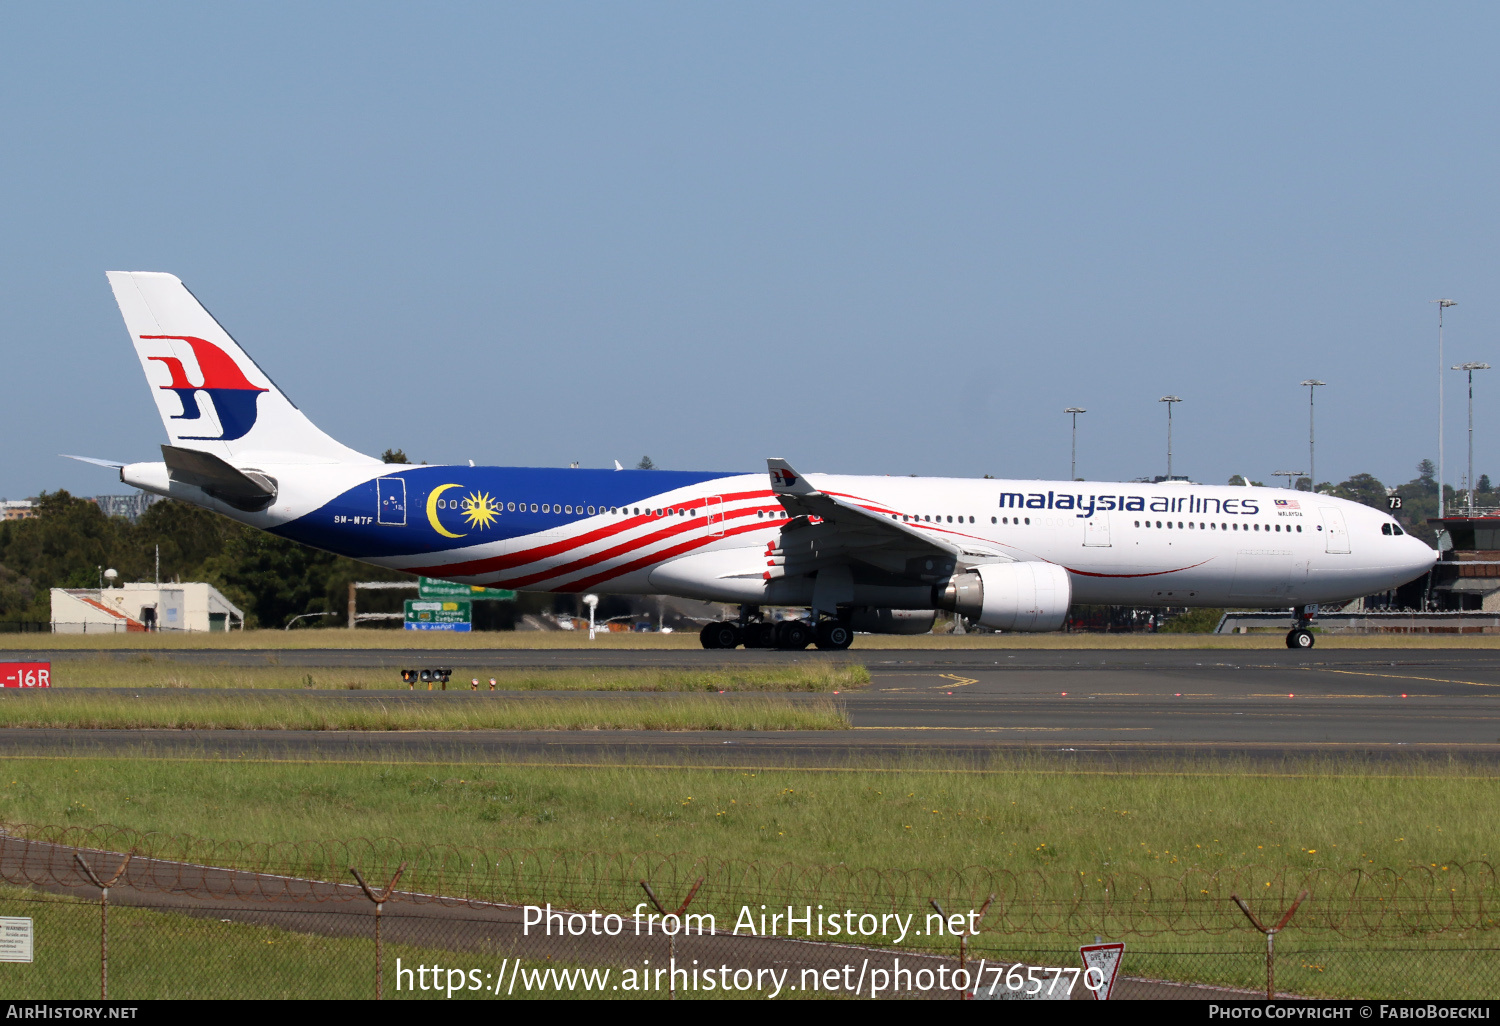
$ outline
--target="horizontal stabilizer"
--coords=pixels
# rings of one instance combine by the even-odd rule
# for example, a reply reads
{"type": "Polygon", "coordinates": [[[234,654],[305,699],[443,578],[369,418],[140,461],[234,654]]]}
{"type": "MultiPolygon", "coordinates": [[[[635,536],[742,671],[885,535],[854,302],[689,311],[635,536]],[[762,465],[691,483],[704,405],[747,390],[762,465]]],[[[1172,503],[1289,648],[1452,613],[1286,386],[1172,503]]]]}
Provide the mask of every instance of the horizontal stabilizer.
{"type": "Polygon", "coordinates": [[[276,499],[277,485],[275,480],[261,473],[239,470],[218,457],[202,451],[162,445],[162,451],[170,479],[198,487],[208,494],[240,510],[253,512],[265,510],[276,499]]]}
{"type": "Polygon", "coordinates": [[[126,464],[121,462],[83,456],[66,454],[60,454],[62,458],[66,458],[99,466],[118,470],[123,468],[126,464]]]}

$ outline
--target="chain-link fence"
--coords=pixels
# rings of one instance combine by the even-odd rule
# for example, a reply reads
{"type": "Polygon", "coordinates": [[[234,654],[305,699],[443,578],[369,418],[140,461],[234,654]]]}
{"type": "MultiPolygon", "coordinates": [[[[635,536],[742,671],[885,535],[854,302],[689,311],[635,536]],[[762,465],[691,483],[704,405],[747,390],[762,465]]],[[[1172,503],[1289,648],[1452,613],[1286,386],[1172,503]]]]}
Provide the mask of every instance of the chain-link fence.
{"type": "Polygon", "coordinates": [[[459,849],[376,839],[271,846],[100,828],[82,830],[13,825],[0,835],[0,925],[26,920],[31,962],[0,962],[0,996],[26,999],[147,998],[472,998],[570,996],[710,998],[728,996],[1020,997],[1092,999],[1105,974],[1084,974],[1078,946],[1100,940],[1126,942],[1111,997],[1190,999],[1284,997],[1477,999],[1500,994],[1500,934],[1492,917],[1500,885],[1488,863],[1289,876],[1247,869],[1170,877],[1005,872],[977,867],[948,873],[766,864],[668,854],[459,849]],[[1274,925],[1304,890],[1307,895],[1275,937],[1272,962],[1260,921],[1274,925]],[[1243,895],[1260,925],[1254,925],[1230,897],[1243,895]]]}

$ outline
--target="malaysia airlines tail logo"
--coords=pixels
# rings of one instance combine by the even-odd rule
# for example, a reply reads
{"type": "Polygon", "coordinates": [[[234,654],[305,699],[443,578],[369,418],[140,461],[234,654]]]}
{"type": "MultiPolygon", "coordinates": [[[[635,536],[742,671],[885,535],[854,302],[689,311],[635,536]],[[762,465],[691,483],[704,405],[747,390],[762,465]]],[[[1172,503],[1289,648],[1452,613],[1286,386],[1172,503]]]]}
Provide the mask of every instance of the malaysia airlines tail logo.
{"type": "Polygon", "coordinates": [[[770,472],[771,478],[781,486],[788,488],[795,486],[798,479],[790,470],[778,468],[770,472]]]}
{"type": "Polygon", "coordinates": [[[198,393],[206,394],[219,420],[221,434],[217,436],[180,436],[185,440],[207,440],[230,441],[243,438],[256,424],[258,395],[269,390],[252,385],[231,357],[216,345],[204,339],[190,336],[143,335],[139,338],[184,341],[192,348],[203,382],[198,385],[191,384],[181,360],[172,356],[150,356],[146,359],[162,362],[171,372],[171,383],[158,387],[175,392],[182,405],[182,412],[170,419],[202,420],[202,412],[198,404],[198,393]]]}

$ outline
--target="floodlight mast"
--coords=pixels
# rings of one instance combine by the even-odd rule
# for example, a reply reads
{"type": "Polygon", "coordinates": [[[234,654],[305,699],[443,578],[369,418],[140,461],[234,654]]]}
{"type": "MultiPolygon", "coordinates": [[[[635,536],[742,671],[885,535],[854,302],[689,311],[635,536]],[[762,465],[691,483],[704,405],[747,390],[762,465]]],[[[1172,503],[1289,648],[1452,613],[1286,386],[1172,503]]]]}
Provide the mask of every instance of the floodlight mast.
{"type": "Polygon", "coordinates": [[[1326,382],[1315,379],[1308,379],[1301,382],[1302,386],[1309,387],[1309,465],[1310,491],[1316,492],[1315,453],[1314,408],[1315,387],[1325,386],[1326,382]]]}
{"type": "Polygon", "coordinates": [[[1070,481],[1077,480],[1076,469],[1076,449],[1077,415],[1088,412],[1085,408],[1069,407],[1064,412],[1072,416],[1072,455],[1070,467],[1070,481]]]}
{"type": "Polygon", "coordinates": [[[1454,366],[1452,369],[1467,372],[1468,382],[1468,459],[1467,472],[1468,514],[1471,519],[1475,514],[1474,494],[1475,488],[1473,450],[1474,434],[1473,411],[1473,373],[1477,370],[1491,369],[1489,364],[1480,362],[1469,362],[1454,366]]]}
{"type": "Polygon", "coordinates": [[[1444,473],[1444,382],[1443,330],[1445,310],[1458,304],[1450,299],[1442,298],[1431,302],[1439,306],[1438,358],[1439,376],[1439,411],[1438,426],[1439,454],[1437,487],[1440,519],[1445,516],[1444,473]]]}
{"type": "Polygon", "coordinates": [[[1172,395],[1160,397],[1159,402],[1167,404],[1167,470],[1166,481],[1173,480],[1172,467],[1173,452],[1172,441],[1172,411],[1173,405],[1182,401],[1179,397],[1172,395]]]}

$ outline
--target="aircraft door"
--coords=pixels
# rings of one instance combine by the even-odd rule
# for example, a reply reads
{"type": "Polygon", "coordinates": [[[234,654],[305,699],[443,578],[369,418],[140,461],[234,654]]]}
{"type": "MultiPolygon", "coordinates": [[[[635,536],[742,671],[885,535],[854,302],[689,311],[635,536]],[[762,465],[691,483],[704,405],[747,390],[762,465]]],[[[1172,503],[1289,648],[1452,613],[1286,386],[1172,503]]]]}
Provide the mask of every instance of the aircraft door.
{"type": "Polygon", "coordinates": [[[403,477],[383,477],[376,479],[377,503],[377,523],[382,525],[399,526],[406,526],[406,484],[403,477]]]}
{"type": "Polygon", "coordinates": [[[705,510],[710,537],[722,537],[724,533],[724,525],[722,507],[722,497],[717,495],[707,497],[705,501],[705,510]]]}
{"type": "Polygon", "coordinates": [[[1092,516],[1084,519],[1084,546],[1093,547],[1112,547],[1110,528],[1109,511],[1096,511],[1092,516]]]}
{"type": "Polygon", "coordinates": [[[1325,551],[1329,553],[1350,553],[1349,538],[1342,511],[1334,507],[1320,507],[1319,511],[1323,522],[1325,537],[1325,551]]]}

